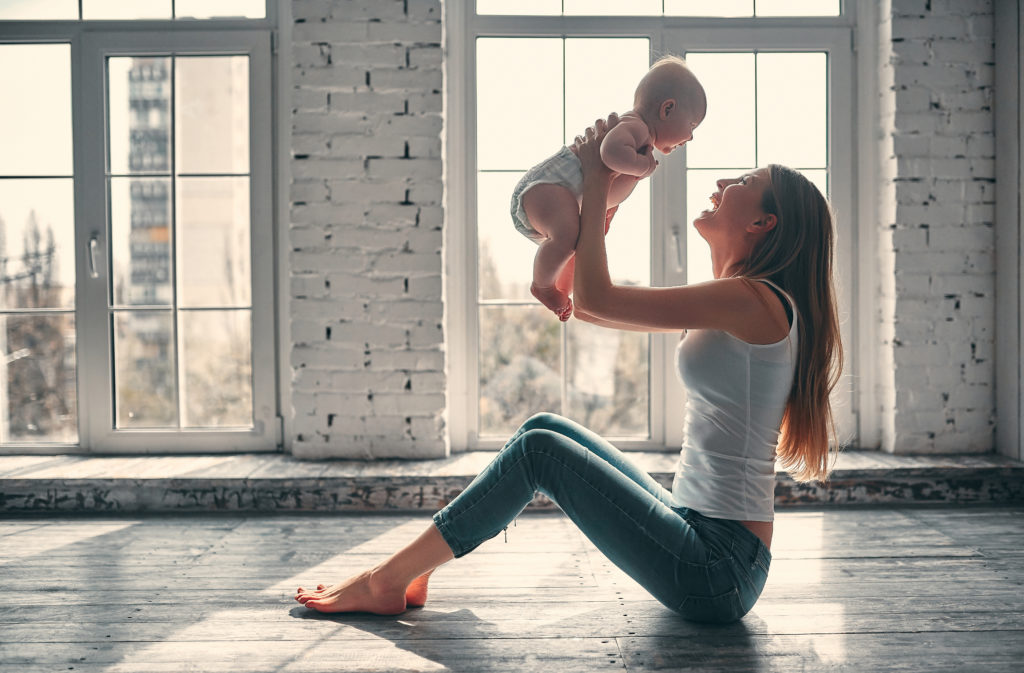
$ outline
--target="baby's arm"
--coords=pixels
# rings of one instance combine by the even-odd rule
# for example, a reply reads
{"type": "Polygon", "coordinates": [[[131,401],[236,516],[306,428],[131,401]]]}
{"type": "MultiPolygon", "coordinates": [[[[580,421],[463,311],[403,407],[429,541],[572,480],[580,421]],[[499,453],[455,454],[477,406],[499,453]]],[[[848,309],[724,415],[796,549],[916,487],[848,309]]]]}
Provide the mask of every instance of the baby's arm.
{"type": "Polygon", "coordinates": [[[649,144],[651,136],[646,125],[640,119],[625,118],[608,132],[600,146],[600,156],[605,165],[617,172],[642,178],[649,176],[657,165],[653,155],[653,149],[649,144]]]}

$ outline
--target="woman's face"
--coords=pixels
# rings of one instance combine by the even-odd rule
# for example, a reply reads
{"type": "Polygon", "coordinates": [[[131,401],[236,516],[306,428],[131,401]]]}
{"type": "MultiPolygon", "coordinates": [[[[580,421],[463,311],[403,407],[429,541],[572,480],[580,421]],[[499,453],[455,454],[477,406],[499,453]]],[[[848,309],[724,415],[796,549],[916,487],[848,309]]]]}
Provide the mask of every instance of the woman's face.
{"type": "Polygon", "coordinates": [[[720,242],[737,237],[741,239],[748,230],[748,226],[762,220],[766,214],[762,206],[765,190],[769,188],[770,176],[768,168],[759,168],[735,178],[717,180],[717,191],[710,196],[711,208],[705,210],[692,222],[698,231],[709,243],[720,242]]]}

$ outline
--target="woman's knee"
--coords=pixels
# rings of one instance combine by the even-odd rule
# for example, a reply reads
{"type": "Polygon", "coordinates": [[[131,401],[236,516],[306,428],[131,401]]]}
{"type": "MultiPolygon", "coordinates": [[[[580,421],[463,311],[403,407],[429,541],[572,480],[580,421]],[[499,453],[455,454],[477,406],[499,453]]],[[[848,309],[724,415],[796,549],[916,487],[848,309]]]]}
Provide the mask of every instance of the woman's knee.
{"type": "Polygon", "coordinates": [[[556,428],[563,424],[565,419],[558,415],[550,412],[540,412],[533,415],[522,424],[521,428],[524,432],[536,429],[551,429],[556,428]]]}

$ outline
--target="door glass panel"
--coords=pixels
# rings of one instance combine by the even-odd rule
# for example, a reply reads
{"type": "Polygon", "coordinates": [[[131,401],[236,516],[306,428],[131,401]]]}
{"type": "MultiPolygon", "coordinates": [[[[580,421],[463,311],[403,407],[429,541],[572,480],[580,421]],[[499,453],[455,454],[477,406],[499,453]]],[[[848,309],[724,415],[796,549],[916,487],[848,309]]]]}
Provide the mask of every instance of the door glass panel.
{"type": "Polygon", "coordinates": [[[72,444],[78,442],[75,340],[76,335],[74,313],[0,315],[0,354],[6,355],[0,366],[0,443],[59,443],[72,444]]]}
{"type": "Polygon", "coordinates": [[[607,39],[595,38],[591,39],[569,39],[565,41],[565,119],[563,143],[569,144],[598,118],[602,118],[611,112],[621,113],[632,109],[635,90],[641,79],[647,72],[650,64],[649,39],[607,39]],[[614,58],[609,58],[608,54],[614,54],[614,58]]]}
{"type": "Polygon", "coordinates": [[[476,10],[478,14],[525,15],[560,15],[562,0],[476,0],[476,10]]]}
{"type": "Polygon", "coordinates": [[[209,178],[178,178],[177,198],[178,304],[184,307],[220,306],[229,307],[246,307],[250,305],[250,225],[248,177],[213,177],[209,178]]]}
{"type": "Polygon", "coordinates": [[[181,333],[181,366],[184,378],[182,386],[184,401],[183,427],[252,427],[252,413],[251,310],[213,311],[184,311],[180,313],[181,333]]]}
{"type": "Polygon", "coordinates": [[[3,0],[0,4],[0,20],[73,20],[78,19],[78,0],[3,0]]]}
{"type": "MultiPolygon", "coordinates": [[[[480,394],[478,432],[482,438],[506,435],[532,414],[544,410],[576,415],[585,414],[603,429],[636,439],[649,438],[649,348],[646,340],[615,342],[621,346],[599,348],[587,356],[571,343],[592,333],[571,331],[533,298],[530,291],[537,245],[515,230],[509,210],[511,193],[524,171],[552,154],[600,117],[632,109],[634,89],[649,68],[650,44],[648,38],[478,38],[477,45],[478,109],[477,235],[478,285],[479,316],[478,385],[480,394]],[[593,391],[595,376],[613,383],[611,395],[593,391]],[[569,374],[560,363],[575,359],[591,369],[569,374]],[[627,390],[633,408],[621,409],[627,390]],[[581,361],[584,357],[597,357],[601,362],[581,361]],[[511,102],[507,91],[517,92],[511,102]]],[[[607,237],[610,273],[616,283],[648,285],[651,279],[651,181],[641,181],[619,209],[607,237]]]]}
{"type": "Polygon", "coordinates": [[[143,19],[172,19],[172,0],[82,0],[83,19],[90,20],[120,20],[143,19]]]}
{"type": "Polygon", "coordinates": [[[754,10],[753,0],[716,0],[712,2],[705,0],[664,0],[664,12],[666,16],[694,16],[717,17],[748,17],[753,16],[754,10]]]}
{"type": "Polygon", "coordinates": [[[248,58],[244,56],[180,57],[175,61],[176,107],[176,164],[178,173],[244,173],[248,171],[249,161],[248,151],[249,123],[248,58]]]}
{"type": "Polygon", "coordinates": [[[758,164],[779,163],[795,168],[817,168],[826,166],[826,104],[827,98],[826,55],[820,52],[812,53],[760,53],[757,57],[757,123],[758,127],[757,142],[758,164]]]}
{"type": "Polygon", "coordinates": [[[533,301],[530,290],[533,262],[538,246],[513,227],[509,207],[511,194],[515,185],[524,173],[520,171],[504,172],[478,172],[477,215],[479,260],[478,283],[479,298],[484,300],[497,299],[533,301]]]}
{"type": "Polygon", "coordinates": [[[649,336],[644,333],[611,330],[578,321],[571,321],[568,326],[567,365],[568,389],[567,416],[596,432],[606,436],[645,436],[649,428],[649,336]]]}
{"type": "Polygon", "coordinates": [[[230,17],[253,18],[264,18],[266,14],[266,0],[175,0],[174,10],[176,18],[219,18],[230,17]]]}
{"type": "Polygon", "coordinates": [[[563,15],[606,16],[659,16],[662,12],[662,0],[631,0],[627,3],[620,0],[563,0],[563,15]]]}
{"type": "Polygon", "coordinates": [[[72,146],[70,46],[66,44],[0,44],[0,88],[4,101],[0,108],[0,175],[32,176],[39,175],[72,175],[72,146]]]}
{"type": "Polygon", "coordinates": [[[756,8],[758,16],[840,16],[840,0],[757,0],[756,8]]]}
{"type": "Polygon", "coordinates": [[[110,171],[115,174],[146,172],[167,172],[170,168],[170,115],[171,87],[170,83],[171,61],[170,57],[120,57],[108,59],[109,161],[110,171]]]}
{"type": "Polygon", "coordinates": [[[479,377],[480,436],[507,436],[529,417],[538,411],[560,409],[562,384],[561,369],[561,324],[542,306],[485,306],[480,306],[479,377]]]}
{"type": "Polygon", "coordinates": [[[116,311],[113,316],[114,342],[115,415],[117,428],[175,428],[178,420],[175,372],[175,350],[173,346],[173,313],[169,311],[116,311]]]}
{"type": "Polygon", "coordinates": [[[75,296],[74,222],[73,178],[44,179],[0,179],[0,309],[55,308],[74,309],[75,296]]]}
{"type": "Polygon", "coordinates": [[[111,267],[114,304],[121,306],[127,305],[170,306],[173,300],[171,289],[171,181],[167,178],[110,178],[111,237],[111,267]]]}
{"type": "Polygon", "coordinates": [[[707,115],[695,131],[693,140],[686,145],[686,162],[690,168],[741,166],[753,165],[755,150],[755,66],[753,53],[690,53],[686,55],[687,63],[704,87],[708,102],[707,115]]]}
{"type": "Polygon", "coordinates": [[[110,244],[116,429],[247,428],[253,427],[251,243],[248,56],[119,57],[108,59],[110,147],[110,244]],[[163,307],[167,310],[123,310],[139,306],[163,307]]]}
{"type": "Polygon", "coordinates": [[[563,143],[563,69],[551,65],[562,63],[563,40],[555,38],[482,38],[477,40],[477,141],[479,170],[525,170],[556,152],[563,143]]]}

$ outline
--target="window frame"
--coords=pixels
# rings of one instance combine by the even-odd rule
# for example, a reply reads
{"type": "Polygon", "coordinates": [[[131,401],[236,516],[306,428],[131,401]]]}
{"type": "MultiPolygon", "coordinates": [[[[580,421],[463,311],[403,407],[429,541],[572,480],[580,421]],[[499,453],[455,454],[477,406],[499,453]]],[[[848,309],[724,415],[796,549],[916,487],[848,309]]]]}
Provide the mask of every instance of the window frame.
{"type": "Polygon", "coordinates": [[[0,21],[0,44],[70,44],[74,198],[76,369],[79,443],[10,443],[0,446],[0,454],[199,453],[271,452],[278,450],[283,438],[280,396],[277,386],[280,370],[276,275],[279,258],[275,241],[277,194],[281,179],[275,157],[279,141],[275,116],[277,0],[267,0],[264,19],[0,21]],[[114,429],[113,408],[112,336],[107,300],[109,264],[105,250],[109,229],[105,164],[106,113],[105,56],[146,54],[244,54],[249,57],[250,219],[253,428],[247,430],[206,428],[162,429],[114,429]],[[98,232],[100,278],[90,278],[88,258],[91,233],[98,232]]]}
{"type": "MultiPolygon", "coordinates": [[[[448,424],[452,452],[500,448],[500,441],[478,438],[477,364],[478,360],[477,276],[476,195],[475,43],[478,37],[648,37],[654,54],[685,44],[686,51],[828,51],[829,124],[828,128],[829,178],[833,204],[844,226],[837,227],[837,283],[847,315],[840,315],[847,365],[835,409],[844,429],[843,443],[856,444],[860,433],[858,390],[851,384],[859,376],[862,334],[854,330],[861,307],[857,306],[857,254],[854,88],[857,82],[854,67],[854,0],[844,0],[838,17],[736,18],[525,16],[476,15],[471,3],[446,3],[447,44],[446,139],[446,276],[449,407],[448,424]],[[752,46],[751,29],[764,29],[752,46]]],[[[650,344],[650,439],[615,441],[624,450],[676,451],[683,438],[679,415],[668,410],[682,409],[686,396],[670,370],[678,337],[671,334],[652,334],[650,344]]],[[[651,271],[653,284],[684,284],[685,273],[675,273],[675,250],[670,242],[671,227],[685,211],[685,190],[676,190],[674,200],[668,185],[686,183],[684,162],[672,161],[652,177],[652,246],[651,271]]],[[[685,260],[685,235],[681,253],[685,260]]]]}

